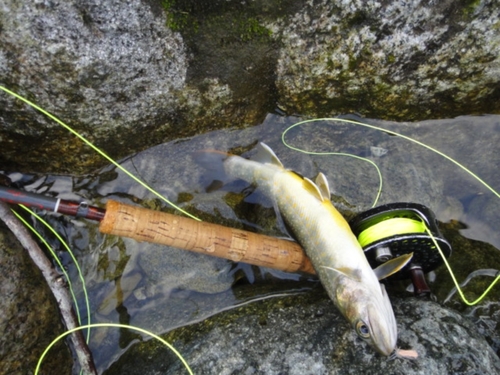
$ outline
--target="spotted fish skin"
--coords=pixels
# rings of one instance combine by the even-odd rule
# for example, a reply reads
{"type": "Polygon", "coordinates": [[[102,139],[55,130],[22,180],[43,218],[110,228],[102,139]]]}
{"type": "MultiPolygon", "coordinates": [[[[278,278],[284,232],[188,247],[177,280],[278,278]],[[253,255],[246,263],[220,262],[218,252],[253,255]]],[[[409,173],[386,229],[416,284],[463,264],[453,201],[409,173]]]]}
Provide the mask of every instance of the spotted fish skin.
{"type": "Polygon", "coordinates": [[[259,144],[260,150],[255,160],[248,160],[238,156],[228,155],[223,162],[225,173],[234,178],[238,178],[258,185],[260,189],[274,201],[297,240],[305,250],[330,298],[338,309],[352,325],[359,337],[374,347],[379,353],[388,356],[395,350],[397,338],[397,325],[389,299],[384,287],[379,282],[379,278],[370,266],[361,247],[346,221],[331,203],[327,180],[323,174],[318,175],[315,183],[289,170],[285,169],[272,150],[264,144],[259,144]]]}

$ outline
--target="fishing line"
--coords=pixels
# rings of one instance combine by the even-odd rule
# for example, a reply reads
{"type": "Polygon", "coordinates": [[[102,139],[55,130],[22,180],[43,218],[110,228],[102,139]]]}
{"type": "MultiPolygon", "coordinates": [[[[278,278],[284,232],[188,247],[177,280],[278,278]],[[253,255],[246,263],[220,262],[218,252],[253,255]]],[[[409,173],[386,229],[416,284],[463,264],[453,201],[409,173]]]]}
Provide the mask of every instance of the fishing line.
{"type": "MultiPolygon", "coordinates": [[[[367,162],[372,165],[375,169],[378,175],[379,179],[379,185],[375,199],[371,207],[375,207],[377,204],[380,197],[382,191],[383,181],[381,172],[377,164],[371,160],[360,156],[346,153],[332,152],[318,152],[308,151],[289,145],[285,140],[285,136],[286,132],[296,126],[305,122],[303,121],[292,126],[286,129],[282,134],[282,141],[286,147],[291,149],[305,154],[314,155],[321,155],[325,156],[327,155],[344,156],[353,158],[367,162]]],[[[314,120],[305,120],[309,122],[314,120]]]]}
{"type": "Polygon", "coordinates": [[[443,259],[449,273],[453,281],[458,292],[465,304],[469,306],[475,305],[484,299],[491,290],[496,283],[500,280],[500,274],[498,274],[491,284],[488,286],[481,296],[478,297],[475,301],[471,302],[466,298],[449,264],[440,247],[435,238],[426,227],[426,230],[440,254],[443,259]]]}
{"type": "MultiPolygon", "coordinates": [[[[69,247],[66,243],[52,227],[43,219],[24,205],[20,204],[21,207],[34,216],[46,226],[58,239],[70,254],[72,259],[76,266],[80,278],[82,282],[82,287],[85,297],[87,312],[87,316],[89,323],[69,330],[58,336],[44,351],[40,357],[34,374],[38,374],[41,364],[51,347],[55,345],[59,341],[68,335],[79,330],[87,329],[86,343],[89,344],[90,332],[91,328],[106,327],[114,327],[132,329],[150,336],[158,340],[174,352],[181,361],[189,373],[193,374],[189,366],[186,361],[178,351],[170,344],[158,336],[148,331],[138,327],[111,323],[104,323],[90,324],[90,312],[89,301],[85,285],[85,281],[77,261],[69,247]]],[[[70,277],[67,273],[59,258],[52,248],[41,234],[22,217],[13,210],[12,211],[44,244],[50,252],[60,268],[66,279],[74,302],[79,324],[81,324],[81,318],[77,300],[75,296],[70,277]]]]}
{"type": "MultiPolygon", "coordinates": [[[[171,206],[194,220],[200,221],[202,220],[179,207],[142,181],[89,141],[69,126],[47,111],[21,96],[10,90],[0,85],[0,89],[20,100],[48,117],[69,131],[124,173],[149,191],[171,206]]],[[[72,329],[59,336],[44,352],[40,358],[37,367],[35,371],[35,375],[38,373],[41,362],[48,351],[56,342],[71,333],[83,329],[87,328],[87,344],[89,341],[91,327],[116,327],[132,329],[154,337],[172,350],[180,359],[190,374],[193,374],[189,366],[182,356],[176,351],[174,347],[160,337],[141,328],[109,323],[110,324],[89,324],[72,329]]],[[[14,213],[27,227],[35,233],[50,251],[64,274],[68,283],[71,294],[74,301],[78,320],[81,325],[81,319],[77,300],[73,291],[70,279],[59,259],[45,239],[28,223],[18,213],[14,213]]],[[[74,262],[82,282],[82,288],[84,292],[87,310],[87,317],[90,323],[90,312],[89,301],[82,273],[79,265],[69,247],[51,226],[33,212],[23,205],[19,205],[33,215],[51,230],[61,242],[68,251],[74,262]]]]}
{"type": "Polygon", "coordinates": [[[202,220],[191,214],[179,207],[152,188],[114,160],[103,151],[89,141],[76,131],[53,115],[25,98],[15,93],[0,85],[0,89],[22,101],[37,110],[62,126],[73,134],[99,154],[132,179],[165,202],[187,216],[198,221],[202,220]]]}
{"type": "MultiPolygon", "coordinates": [[[[466,172],[482,184],[496,196],[500,199],[500,194],[483,180],[478,176],[463,165],[454,159],[436,149],[421,142],[405,135],[386,129],[376,126],[363,123],[357,121],[339,118],[320,118],[316,119],[303,120],[287,128],[282,134],[282,141],[285,146],[294,150],[305,153],[309,153],[309,152],[292,146],[287,143],[285,139],[286,133],[292,129],[298,126],[309,123],[321,121],[337,121],[357,125],[394,135],[414,143],[431,151],[441,156],[454,164],[466,172]]],[[[354,155],[346,154],[349,156],[356,156],[354,155]]]]}
{"type": "Polygon", "coordinates": [[[368,245],[382,239],[397,235],[412,233],[424,233],[426,228],[424,222],[408,218],[390,218],[390,219],[382,221],[367,228],[358,235],[358,241],[363,248],[368,245]]]}
{"type": "MultiPolygon", "coordinates": [[[[77,270],[78,275],[82,285],[82,289],[86,306],[88,323],[90,324],[90,305],[84,277],[78,262],[76,258],[68,245],[52,226],[49,225],[45,220],[30,209],[22,204],[17,205],[22,208],[42,223],[48,230],[52,232],[69,254],[77,270]]],[[[33,227],[16,212],[11,210],[45,245],[50,252],[65,276],[68,283],[75,307],[79,324],[82,324],[78,302],[73,291],[71,282],[69,276],[66,271],[59,258],[48,243],[37,230],[33,227]]],[[[88,345],[90,334],[90,329],[88,329],[86,337],[86,342],[88,345]]]]}
{"type": "MultiPolygon", "coordinates": [[[[35,234],[46,247],[52,255],[65,277],[68,283],[70,293],[72,297],[75,307],[78,322],[81,324],[80,308],[79,307],[70,278],[61,262],[59,258],[55,253],[53,249],[38,231],[32,226],[20,215],[15,211],[11,210],[16,217],[29,229],[35,234]]],[[[87,303],[87,314],[89,317],[90,312],[88,304],[88,298],[86,294],[85,286],[82,287],[85,291],[85,296],[87,303]]],[[[88,343],[90,331],[87,331],[87,342],[88,343]]],[[[32,215],[34,213],[25,207],[24,208],[29,211],[32,215]]],[[[50,226],[48,227],[53,230],[50,226]]]]}
{"type": "MultiPolygon", "coordinates": [[[[380,222],[367,229],[358,236],[358,241],[361,236],[361,241],[367,245],[386,237],[398,234],[411,233],[427,233],[434,245],[437,249],[464,303],[470,306],[477,304],[487,295],[500,278],[500,274],[498,275],[479,298],[472,302],[467,300],[444,254],[435,237],[431,232],[423,220],[419,224],[417,220],[401,218],[392,218],[380,222]]],[[[429,150],[437,154],[456,165],[470,175],[493,193],[496,197],[500,198],[500,194],[488,184],[478,176],[459,162],[440,151],[419,141],[405,135],[386,129],[352,120],[337,118],[319,118],[305,120],[298,122],[287,128],[282,134],[282,141],[285,146],[293,150],[308,154],[317,155],[337,155],[353,157],[371,162],[369,159],[361,158],[355,155],[329,152],[311,152],[292,146],[286,142],[286,134],[295,127],[310,123],[321,121],[329,122],[334,121],[357,125],[394,135],[416,144],[429,150]]],[[[379,190],[375,201],[376,203],[381,192],[382,182],[382,175],[376,166],[379,176],[379,190]]]]}
{"type": "Polygon", "coordinates": [[[159,341],[168,348],[179,358],[186,369],[190,375],[194,375],[190,367],[187,362],[179,352],[168,342],[157,335],[144,329],[138,327],[115,323],[95,323],[81,326],[71,329],[61,334],[52,341],[46,348],[40,357],[35,370],[34,375],[38,375],[42,361],[52,347],[59,341],[68,335],[79,330],[85,329],[96,328],[109,327],[127,329],[134,330],[146,335],[150,336],[159,341]]]}

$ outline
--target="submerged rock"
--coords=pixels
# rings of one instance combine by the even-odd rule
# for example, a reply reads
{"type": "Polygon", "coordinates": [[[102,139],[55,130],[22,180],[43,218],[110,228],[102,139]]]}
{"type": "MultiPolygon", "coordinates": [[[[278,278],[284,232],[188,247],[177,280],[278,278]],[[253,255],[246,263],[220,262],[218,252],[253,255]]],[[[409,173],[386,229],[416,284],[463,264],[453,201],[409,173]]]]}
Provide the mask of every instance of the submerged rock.
{"type": "MultiPolygon", "coordinates": [[[[399,334],[398,344],[401,348],[417,350],[419,358],[414,361],[398,359],[390,360],[375,353],[373,349],[359,340],[352,329],[335,309],[324,293],[311,291],[306,294],[278,298],[253,303],[215,316],[201,323],[181,328],[165,336],[185,358],[195,373],[212,374],[359,374],[363,373],[378,374],[432,374],[469,373],[486,374],[500,371],[500,360],[472,323],[459,314],[430,301],[414,298],[392,300],[398,324],[399,334]]],[[[151,342],[135,345],[104,374],[133,374],[140,370],[142,374],[155,374],[161,371],[166,374],[180,374],[186,371],[175,357],[159,344],[151,342]]]]}
{"type": "MultiPolygon", "coordinates": [[[[0,296],[0,364],[0,375],[25,374],[32,374],[42,353],[55,337],[64,330],[59,317],[59,312],[55,301],[39,270],[35,266],[25,250],[18,242],[12,233],[1,222],[0,227],[0,296]]],[[[63,342],[59,342],[48,354],[42,364],[41,371],[45,374],[70,374],[72,363],[69,351],[63,342]]]]}

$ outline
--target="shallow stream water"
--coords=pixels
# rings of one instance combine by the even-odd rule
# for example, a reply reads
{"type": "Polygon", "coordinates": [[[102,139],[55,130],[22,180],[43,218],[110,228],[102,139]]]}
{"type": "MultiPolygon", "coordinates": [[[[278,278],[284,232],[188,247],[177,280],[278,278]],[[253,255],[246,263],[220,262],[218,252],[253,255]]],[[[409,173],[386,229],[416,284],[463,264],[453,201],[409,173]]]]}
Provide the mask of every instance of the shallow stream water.
{"type": "MultiPolygon", "coordinates": [[[[365,160],[344,155],[311,155],[287,148],[282,141],[283,132],[301,119],[270,114],[261,125],[241,130],[222,130],[159,145],[122,160],[120,164],[176,204],[202,219],[272,235],[286,237],[287,233],[276,218],[272,201],[256,188],[240,181],[224,181],[214,185],[212,173],[196,163],[192,153],[211,148],[251,157],[257,142],[264,142],[274,150],[285,166],[311,178],[321,171],[327,176],[335,206],[348,218],[377,205],[394,202],[412,202],[424,204],[434,211],[448,240],[452,243],[453,253],[450,261],[460,281],[477,268],[499,268],[498,253],[500,246],[500,198],[456,163],[461,164],[496,190],[500,190],[499,164],[500,116],[471,116],[414,123],[395,123],[350,116],[346,118],[387,129],[392,133],[339,122],[319,121],[295,127],[286,133],[285,139],[291,146],[312,152],[350,154],[373,161],[379,168],[383,178],[380,198],[376,201],[379,178],[374,166],[365,160]],[[400,133],[437,150],[440,154],[412,141],[396,136],[392,132],[400,133]]],[[[138,326],[158,334],[198,321],[239,304],[284,293],[300,293],[319,286],[312,276],[286,273],[232,262],[162,246],[99,234],[97,223],[48,213],[45,217],[69,243],[82,269],[90,299],[90,317],[82,310],[83,317],[93,322],[116,322],[138,326]]],[[[90,176],[23,176],[16,174],[9,176],[30,191],[102,206],[110,199],[141,205],[148,208],[173,212],[169,206],[113,166],[109,166],[90,176]]],[[[91,347],[100,371],[106,369],[138,337],[135,333],[114,329],[92,330],[91,347]]],[[[442,266],[430,287],[441,302],[452,286],[446,270],[442,266]]],[[[85,306],[81,285],[74,266],[56,240],[51,240],[64,262],[76,287],[80,307],[85,306]]],[[[48,239],[53,237],[38,226],[48,239]]],[[[464,306],[455,300],[456,307],[464,306]]]]}

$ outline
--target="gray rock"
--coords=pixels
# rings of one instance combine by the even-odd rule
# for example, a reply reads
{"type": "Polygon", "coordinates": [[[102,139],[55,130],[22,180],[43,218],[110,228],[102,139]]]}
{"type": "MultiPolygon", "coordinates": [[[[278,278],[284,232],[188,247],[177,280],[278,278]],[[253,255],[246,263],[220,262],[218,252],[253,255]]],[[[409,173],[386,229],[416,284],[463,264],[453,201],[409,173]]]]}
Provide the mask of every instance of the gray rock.
{"type": "MultiPolygon", "coordinates": [[[[234,85],[230,85],[224,74],[213,74],[203,59],[189,54],[182,36],[167,26],[167,13],[159,1],[134,0],[129,2],[89,0],[81,1],[41,1],[25,4],[7,0],[0,10],[0,22],[2,29],[0,36],[0,71],[3,85],[30,99],[43,108],[56,115],[113,157],[126,156],[132,151],[184,136],[206,131],[207,127],[226,127],[237,123],[243,126],[261,120],[265,112],[261,100],[257,106],[253,105],[245,84],[239,84],[248,94],[239,93],[237,98],[233,97],[234,85]],[[209,74],[188,73],[188,61],[202,69],[208,69],[209,74]],[[249,102],[253,110],[241,111],[249,102]]],[[[79,141],[74,142],[74,136],[49,119],[2,92],[0,96],[0,142],[4,151],[0,160],[12,169],[66,171],[76,172],[90,169],[103,163],[79,141]]],[[[252,47],[245,54],[231,46],[226,46],[225,51],[232,51],[231,58],[240,60],[231,67],[231,83],[240,76],[240,68],[256,45],[247,40],[252,47]]],[[[217,64],[228,55],[214,53],[213,45],[219,42],[210,35],[205,35],[203,44],[218,70],[216,73],[227,72],[217,64]]],[[[257,88],[261,80],[252,80],[257,88]]],[[[260,45],[261,56],[267,56],[260,45]]]]}
{"type": "MultiPolygon", "coordinates": [[[[225,127],[243,127],[261,122],[266,113],[273,111],[277,102],[286,112],[314,116],[335,113],[359,113],[367,117],[410,120],[499,111],[499,51],[498,3],[488,0],[469,2],[454,0],[437,3],[414,1],[318,1],[301,3],[290,0],[240,2],[234,1],[203,1],[163,2],[148,0],[135,0],[124,3],[115,0],[55,1],[43,0],[27,3],[5,0],[0,11],[0,72],[2,84],[27,97],[65,121],[115,158],[170,140],[225,127]]],[[[104,162],[59,125],[2,92],[0,96],[0,164],[3,170],[89,172],[104,162]]]]}
{"type": "MultiPolygon", "coordinates": [[[[63,332],[63,327],[60,321],[58,309],[54,298],[40,272],[33,263],[25,250],[10,231],[0,222],[0,363],[0,375],[25,374],[32,374],[42,353],[57,335],[63,332]]],[[[42,373],[61,374],[70,374],[72,363],[70,353],[63,342],[59,342],[48,354],[41,367],[42,373]]]]}
{"type": "MultiPolygon", "coordinates": [[[[185,327],[166,336],[182,354],[196,374],[362,374],[490,374],[500,371],[500,360],[472,323],[456,312],[446,309],[435,303],[414,298],[393,300],[399,331],[399,347],[415,349],[420,357],[414,361],[398,359],[390,360],[377,354],[359,339],[321,291],[258,302],[220,314],[201,323],[185,327]]],[[[142,374],[156,374],[160,370],[166,374],[180,374],[186,372],[177,359],[161,350],[157,344],[135,344],[105,375],[120,374],[134,374],[140,368],[142,374]],[[144,358],[139,353],[147,353],[144,358]]]]}
{"type": "MultiPolygon", "coordinates": [[[[170,289],[178,288],[192,290],[204,293],[217,293],[229,289],[234,282],[234,276],[230,271],[233,265],[230,261],[214,257],[208,258],[205,256],[174,248],[150,244],[142,244],[139,246],[135,242],[135,248],[140,251],[141,256],[138,263],[141,268],[148,277],[148,282],[156,287],[160,284],[166,285],[170,289]],[[195,269],[192,265],[196,265],[195,269]]],[[[127,243],[128,250],[134,250],[134,246],[130,243],[127,243]]]]}
{"type": "Polygon", "coordinates": [[[500,304],[497,299],[495,300],[487,301],[476,306],[467,307],[463,313],[466,316],[478,327],[478,331],[483,335],[496,353],[498,355],[500,355],[500,304]]]}
{"type": "MultiPolygon", "coordinates": [[[[59,2],[49,1],[22,4],[15,1],[5,1],[0,10],[1,37],[0,68],[2,83],[60,118],[113,156],[124,156],[132,150],[193,132],[179,125],[179,111],[187,105],[190,111],[196,111],[203,99],[205,104],[214,101],[221,106],[230,92],[226,86],[219,84],[217,78],[204,82],[204,94],[185,85],[187,70],[187,58],[185,46],[180,35],[166,27],[166,15],[159,3],[136,0],[130,2],[88,0],[59,2]]],[[[74,137],[51,120],[2,92],[0,99],[2,110],[0,117],[1,143],[9,146],[13,137],[17,137],[15,146],[5,147],[2,159],[20,168],[34,170],[70,170],[74,172],[99,163],[93,154],[80,142],[74,142],[74,137]],[[59,157],[66,154],[64,161],[59,157]]]]}
{"type": "Polygon", "coordinates": [[[281,20],[270,27],[282,43],[278,60],[276,84],[278,88],[280,105],[287,111],[315,116],[324,114],[358,112],[368,117],[406,120],[455,116],[459,114],[498,112],[500,47],[500,38],[497,1],[485,1],[468,2],[458,1],[431,2],[394,0],[390,1],[335,1],[321,0],[307,3],[289,19],[281,20]]]}

